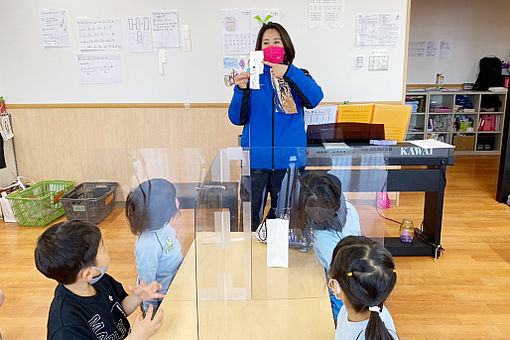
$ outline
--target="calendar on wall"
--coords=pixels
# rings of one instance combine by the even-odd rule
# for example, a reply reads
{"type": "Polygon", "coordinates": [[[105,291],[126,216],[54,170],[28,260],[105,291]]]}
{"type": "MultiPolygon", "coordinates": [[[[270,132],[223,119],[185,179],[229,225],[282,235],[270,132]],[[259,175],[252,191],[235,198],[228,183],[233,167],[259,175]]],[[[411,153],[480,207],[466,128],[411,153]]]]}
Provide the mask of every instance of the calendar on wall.
{"type": "Polygon", "coordinates": [[[222,11],[222,31],[223,55],[247,55],[251,51],[255,49],[255,45],[258,32],[263,23],[272,22],[280,22],[280,14],[279,10],[258,9],[230,9],[222,11]]]}

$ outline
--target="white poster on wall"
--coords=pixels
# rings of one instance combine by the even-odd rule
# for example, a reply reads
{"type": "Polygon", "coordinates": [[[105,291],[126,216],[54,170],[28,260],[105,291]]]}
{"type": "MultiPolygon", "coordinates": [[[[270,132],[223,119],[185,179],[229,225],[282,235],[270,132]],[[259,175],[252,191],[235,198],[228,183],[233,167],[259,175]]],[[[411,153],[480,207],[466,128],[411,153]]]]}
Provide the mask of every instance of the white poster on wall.
{"type": "Polygon", "coordinates": [[[322,27],[331,28],[342,28],[344,25],[344,0],[309,0],[309,28],[318,28],[322,27]]]}
{"type": "Polygon", "coordinates": [[[154,44],[155,48],[178,48],[180,44],[178,13],[177,11],[152,10],[152,17],[154,36],[154,44]]]}
{"type": "Polygon", "coordinates": [[[40,11],[42,28],[43,44],[44,47],[69,47],[69,39],[66,14],[66,9],[41,9],[40,11]]]}
{"type": "Polygon", "coordinates": [[[128,40],[128,48],[129,52],[142,53],[148,53],[152,52],[152,38],[150,21],[150,17],[146,16],[131,16],[127,18],[128,40]]]}
{"type": "Polygon", "coordinates": [[[398,46],[400,34],[400,13],[384,13],[382,14],[371,14],[367,15],[361,14],[357,14],[356,39],[356,46],[398,46]]]}
{"type": "Polygon", "coordinates": [[[80,50],[115,50],[120,49],[122,42],[122,34],[121,19],[119,18],[104,19],[90,18],[78,18],[77,21],[79,37],[80,50]]]}
{"type": "Polygon", "coordinates": [[[120,83],[122,79],[120,58],[120,54],[104,54],[102,55],[78,54],[78,60],[81,84],[101,84],[120,83]]]}
{"type": "Polygon", "coordinates": [[[450,42],[448,41],[440,41],[439,46],[439,59],[444,60],[450,60],[452,56],[452,46],[450,42]]]}

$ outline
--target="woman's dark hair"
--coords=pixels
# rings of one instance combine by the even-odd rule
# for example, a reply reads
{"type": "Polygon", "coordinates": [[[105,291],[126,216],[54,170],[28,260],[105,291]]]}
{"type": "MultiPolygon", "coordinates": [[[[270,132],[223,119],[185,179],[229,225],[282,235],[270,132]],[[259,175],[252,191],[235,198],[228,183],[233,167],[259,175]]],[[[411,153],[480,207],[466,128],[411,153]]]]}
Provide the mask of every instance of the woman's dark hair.
{"type": "MultiPolygon", "coordinates": [[[[340,241],[334,249],[330,269],[330,277],[338,281],[341,289],[351,306],[359,313],[367,310],[372,306],[378,306],[382,312],[384,303],[396,284],[396,274],[393,259],[389,251],[375,241],[363,236],[348,236],[340,241]]],[[[365,332],[365,340],[392,340],[393,338],[380,317],[378,312],[372,310],[365,332]]]]}
{"type": "Polygon", "coordinates": [[[288,33],[283,26],[277,23],[270,22],[263,24],[259,32],[257,37],[255,50],[262,50],[262,38],[265,31],[269,29],[274,29],[278,31],[281,37],[284,48],[285,53],[283,63],[288,64],[292,64],[295,57],[295,50],[291,39],[288,33]]]}
{"type": "Polygon", "coordinates": [[[43,274],[47,277],[55,280],[62,284],[70,284],[74,283],[80,270],[95,265],[99,244],[101,240],[101,232],[97,226],[86,221],[70,220],[52,225],[39,236],[34,254],[36,267],[43,274]]]}
{"type": "Polygon", "coordinates": [[[307,207],[315,207],[324,208],[333,212],[337,211],[340,207],[341,187],[341,183],[336,177],[329,174],[314,172],[309,172],[300,178],[300,188],[298,204],[296,215],[297,215],[298,227],[305,228],[308,217],[311,217],[305,211],[307,207]]]}
{"type": "Polygon", "coordinates": [[[138,235],[147,230],[156,230],[161,228],[170,221],[173,217],[179,213],[176,203],[176,190],[174,185],[165,179],[155,178],[144,182],[130,192],[126,200],[125,211],[126,216],[129,222],[130,228],[133,234],[138,235]]]}

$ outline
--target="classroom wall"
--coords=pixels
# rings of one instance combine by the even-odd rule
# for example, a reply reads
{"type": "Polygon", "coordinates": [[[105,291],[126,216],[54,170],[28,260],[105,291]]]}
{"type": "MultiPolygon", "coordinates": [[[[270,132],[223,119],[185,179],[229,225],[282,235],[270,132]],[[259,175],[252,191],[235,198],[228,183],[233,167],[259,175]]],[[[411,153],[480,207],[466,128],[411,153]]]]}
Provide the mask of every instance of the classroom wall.
{"type": "Polygon", "coordinates": [[[438,41],[445,40],[450,41],[453,47],[451,60],[432,59],[424,57],[409,57],[408,61],[407,84],[435,84],[435,75],[442,72],[445,76],[445,83],[452,83],[475,82],[478,72],[478,63],[481,58],[488,55],[495,55],[508,61],[510,50],[510,0],[412,0],[409,41],[438,41]]]}
{"type": "Polygon", "coordinates": [[[228,119],[226,108],[193,108],[189,109],[169,108],[122,108],[116,107],[88,108],[59,107],[42,109],[34,108],[10,109],[13,116],[13,128],[15,132],[17,160],[20,174],[32,178],[36,181],[61,179],[74,181],[77,185],[84,181],[114,181],[120,183],[121,189],[119,199],[122,200],[133,186],[149,177],[164,177],[176,182],[197,182],[204,177],[217,152],[221,148],[237,146],[237,137],[243,128],[232,125],[228,119]]]}

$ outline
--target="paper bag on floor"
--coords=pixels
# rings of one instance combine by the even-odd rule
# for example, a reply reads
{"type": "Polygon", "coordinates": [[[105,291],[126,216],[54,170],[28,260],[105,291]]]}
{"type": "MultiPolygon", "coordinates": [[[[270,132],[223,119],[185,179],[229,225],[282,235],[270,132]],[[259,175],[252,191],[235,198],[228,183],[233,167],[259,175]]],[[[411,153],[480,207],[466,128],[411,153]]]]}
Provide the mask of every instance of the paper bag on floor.
{"type": "Polygon", "coordinates": [[[3,218],[5,222],[13,223],[17,221],[16,220],[10,204],[7,198],[5,197],[7,196],[5,192],[2,192],[2,196],[0,199],[0,205],[2,210],[3,218]]]}
{"type": "Polygon", "coordinates": [[[282,219],[278,218],[278,219],[266,219],[267,229],[267,267],[279,267],[288,268],[289,240],[289,220],[282,219]]]}

